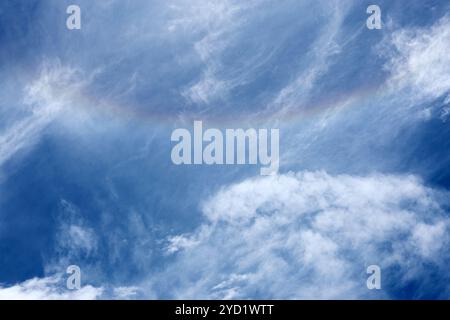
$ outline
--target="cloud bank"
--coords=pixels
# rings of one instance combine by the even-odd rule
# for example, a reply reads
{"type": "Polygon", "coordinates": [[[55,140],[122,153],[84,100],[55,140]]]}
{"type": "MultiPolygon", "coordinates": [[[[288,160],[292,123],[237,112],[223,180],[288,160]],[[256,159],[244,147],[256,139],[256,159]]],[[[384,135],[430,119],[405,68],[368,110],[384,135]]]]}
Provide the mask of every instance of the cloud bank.
{"type": "Polygon", "coordinates": [[[2,287],[0,284],[0,300],[91,300],[99,298],[103,292],[103,288],[98,288],[88,285],[77,290],[69,291],[61,285],[65,282],[60,275],[56,275],[49,277],[31,279],[16,285],[8,287],[2,287]]]}
{"type": "Polygon", "coordinates": [[[272,177],[250,179],[223,189],[204,204],[203,209],[207,221],[193,234],[172,237],[169,241],[168,252],[176,255],[176,261],[168,270],[151,282],[154,287],[162,286],[159,277],[173,285],[175,298],[237,298],[306,299],[313,298],[326,299],[386,297],[400,284],[425,281],[421,278],[427,273],[425,264],[429,264],[444,273],[449,240],[449,221],[442,208],[445,203],[440,192],[426,187],[414,176],[373,175],[364,177],[344,175],[332,176],[324,172],[300,172],[272,177]],[[366,268],[373,264],[379,265],[384,270],[383,289],[379,292],[371,292],[366,287],[366,268]]]}

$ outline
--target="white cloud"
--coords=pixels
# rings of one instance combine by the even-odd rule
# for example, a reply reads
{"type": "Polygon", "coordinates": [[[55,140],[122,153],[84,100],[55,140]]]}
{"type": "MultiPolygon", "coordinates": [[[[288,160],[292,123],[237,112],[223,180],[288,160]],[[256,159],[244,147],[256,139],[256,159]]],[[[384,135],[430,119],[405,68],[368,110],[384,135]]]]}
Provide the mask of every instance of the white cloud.
{"type": "Polygon", "coordinates": [[[388,296],[391,283],[413,279],[420,282],[420,267],[423,261],[445,270],[443,263],[448,243],[449,220],[443,214],[440,204],[439,192],[423,186],[417,178],[410,176],[375,175],[363,177],[343,175],[332,176],[322,172],[301,172],[301,173],[251,179],[224,189],[203,204],[204,211],[207,221],[193,234],[176,237],[176,251],[169,247],[168,251],[176,254],[176,260],[166,271],[154,276],[149,282],[153,289],[164,283],[173,283],[177,289],[171,293],[176,298],[247,298],[251,297],[274,298],[359,298],[388,296]],[[385,269],[399,270],[397,274],[383,279],[384,290],[374,293],[366,288],[366,266],[376,264],[385,269]]]}
{"type": "Polygon", "coordinates": [[[414,99],[421,98],[429,98],[434,99],[446,94],[450,91],[450,54],[450,16],[446,15],[430,27],[422,28],[406,28],[393,32],[387,41],[383,43],[382,52],[389,57],[389,62],[385,67],[392,73],[390,83],[394,91],[400,88],[410,88],[414,99]]]}
{"type": "MultiPolygon", "coordinates": [[[[267,107],[268,112],[278,111],[295,107],[302,103],[307,99],[318,78],[328,70],[332,56],[340,52],[338,42],[344,20],[352,2],[344,3],[338,1],[302,2],[291,2],[278,6],[275,11],[267,0],[238,1],[231,0],[223,1],[182,1],[176,2],[172,7],[175,12],[179,12],[178,18],[172,19],[168,29],[172,31],[189,30],[199,38],[195,42],[194,48],[204,65],[203,73],[200,79],[185,89],[181,94],[190,102],[207,104],[218,98],[226,101],[227,94],[233,89],[254,80],[261,70],[274,67],[269,62],[280,50],[291,39],[282,34],[268,38],[262,38],[257,47],[247,47],[248,39],[259,37],[259,33],[255,34],[255,28],[261,28],[259,19],[264,16],[269,26],[273,24],[277,27],[276,21],[284,18],[293,11],[303,12],[308,11],[316,15],[316,20],[309,17],[302,17],[302,23],[294,26],[300,38],[311,29],[321,28],[322,32],[302,56],[305,65],[294,80],[285,86],[267,107]],[[224,55],[233,51],[242,51],[242,56],[232,63],[224,61],[224,55]]],[[[293,31],[288,29],[288,34],[293,31]]]]}
{"type": "Polygon", "coordinates": [[[117,299],[130,299],[134,297],[138,294],[140,289],[138,287],[132,286],[130,287],[118,287],[113,289],[114,297],[117,299]]]}
{"type": "Polygon", "coordinates": [[[10,287],[4,287],[0,286],[0,300],[91,300],[99,298],[103,292],[103,288],[98,288],[88,285],[83,287],[78,290],[69,290],[64,287],[65,283],[63,277],[56,275],[51,277],[39,278],[34,278],[10,287]]]}
{"type": "Polygon", "coordinates": [[[90,279],[94,278],[98,271],[96,265],[87,265],[83,263],[84,259],[95,257],[98,252],[98,237],[94,230],[84,218],[83,214],[77,206],[69,201],[61,198],[60,205],[60,210],[58,215],[56,216],[57,228],[52,258],[47,261],[44,267],[45,273],[47,275],[59,274],[66,271],[67,267],[71,265],[77,265],[82,268],[83,274],[90,275],[90,279]]]}
{"type": "Polygon", "coordinates": [[[189,29],[191,34],[199,34],[199,39],[195,41],[194,48],[204,65],[204,69],[202,77],[196,82],[184,90],[182,94],[187,100],[196,103],[209,103],[211,99],[223,96],[229,89],[235,86],[240,82],[239,77],[234,77],[222,79],[220,75],[221,64],[220,55],[231,43],[239,27],[245,23],[245,16],[251,14],[251,10],[255,10],[258,5],[264,2],[260,0],[243,2],[231,0],[198,1],[186,1],[182,0],[171,6],[172,10],[178,13],[177,18],[170,20],[168,29],[171,31],[182,29],[189,29]]]}
{"type": "Polygon", "coordinates": [[[69,201],[62,199],[61,202],[61,213],[58,218],[59,222],[57,238],[57,246],[59,250],[70,256],[77,256],[81,254],[86,254],[88,255],[94,253],[97,249],[97,238],[93,229],[87,225],[81,213],[77,207],[69,201]]]}
{"type": "Polygon", "coordinates": [[[438,257],[438,254],[443,244],[441,241],[446,239],[448,237],[447,232],[448,224],[441,221],[433,225],[422,223],[418,223],[414,228],[412,232],[412,238],[413,242],[417,247],[421,255],[428,258],[438,257]]]}
{"type": "Polygon", "coordinates": [[[77,71],[71,68],[62,66],[58,61],[54,63],[44,63],[40,75],[25,88],[25,97],[23,103],[26,107],[26,111],[28,115],[16,121],[0,133],[0,166],[11,157],[18,152],[32,145],[40,136],[42,130],[58,116],[63,108],[72,101],[82,85],[82,83],[77,78],[77,71]]]}
{"type": "Polygon", "coordinates": [[[345,4],[338,2],[332,1],[323,4],[323,12],[330,12],[329,22],[322,26],[322,30],[309,51],[307,52],[306,59],[308,62],[308,67],[301,71],[295,79],[282,89],[268,107],[269,111],[287,112],[287,110],[301,106],[310,98],[310,92],[317,84],[317,80],[326,73],[332,61],[333,56],[340,53],[342,47],[338,43],[339,37],[342,31],[342,25],[349,9],[349,3],[345,4]]]}
{"type": "Polygon", "coordinates": [[[166,249],[169,254],[174,253],[178,251],[183,248],[186,248],[194,246],[199,243],[191,239],[186,237],[182,235],[179,235],[171,237],[168,240],[168,244],[166,248],[166,249]]]}

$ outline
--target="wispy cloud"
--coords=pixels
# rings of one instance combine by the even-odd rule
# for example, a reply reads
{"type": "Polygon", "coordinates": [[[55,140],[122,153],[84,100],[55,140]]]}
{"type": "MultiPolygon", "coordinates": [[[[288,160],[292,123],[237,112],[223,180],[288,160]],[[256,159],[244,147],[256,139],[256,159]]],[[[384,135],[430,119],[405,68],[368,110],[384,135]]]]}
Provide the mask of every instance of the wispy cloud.
{"type": "Polygon", "coordinates": [[[58,62],[53,63],[45,62],[38,77],[24,89],[24,100],[17,103],[21,107],[25,107],[26,115],[8,126],[0,134],[0,166],[18,152],[22,151],[31,146],[39,139],[41,133],[60,113],[63,109],[68,107],[81,87],[82,83],[77,77],[77,71],[73,69],[63,66],[58,62]]]}
{"type": "MultiPolygon", "coordinates": [[[[95,254],[98,246],[98,240],[94,230],[87,223],[79,209],[72,203],[62,198],[60,206],[60,214],[57,218],[58,224],[58,232],[56,236],[55,250],[59,253],[59,256],[64,255],[66,260],[67,260],[65,266],[70,265],[70,259],[79,259],[84,256],[91,256],[95,254]]],[[[59,261],[60,264],[63,261],[59,261]]]]}
{"type": "Polygon", "coordinates": [[[212,99],[223,98],[227,91],[239,84],[242,80],[242,73],[248,72],[248,68],[242,68],[240,76],[236,77],[232,76],[230,77],[221,72],[223,67],[221,57],[224,51],[234,42],[239,27],[246,23],[245,16],[251,14],[251,10],[257,10],[258,5],[265,1],[255,1],[255,0],[243,2],[231,0],[225,1],[179,1],[171,6],[174,11],[178,11],[180,17],[172,19],[168,27],[170,32],[191,29],[191,35],[195,34],[199,34],[199,39],[195,41],[194,48],[203,63],[203,73],[200,79],[182,92],[182,94],[185,98],[194,103],[209,103],[212,99]]]}
{"type": "Polygon", "coordinates": [[[317,85],[317,80],[326,73],[333,60],[333,56],[341,52],[340,38],[342,35],[342,27],[348,11],[350,7],[351,2],[344,4],[341,2],[332,1],[324,5],[324,11],[330,12],[330,16],[325,24],[321,26],[322,30],[319,35],[305,55],[307,66],[297,75],[295,79],[285,86],[268,106],[270,112],[276,112],[282,114],[294,108],[301,108],[311,98],[310,94],[312,90],[317,85]]]}

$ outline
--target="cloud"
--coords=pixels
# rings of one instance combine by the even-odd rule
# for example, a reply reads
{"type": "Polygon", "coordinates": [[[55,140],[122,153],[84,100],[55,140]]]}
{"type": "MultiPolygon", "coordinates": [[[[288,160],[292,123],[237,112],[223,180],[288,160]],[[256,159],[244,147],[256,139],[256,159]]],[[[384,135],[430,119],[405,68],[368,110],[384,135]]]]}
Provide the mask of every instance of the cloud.
{"type": "Polygon", "coordinates": [[[132,287],[134,286],[130,287],[120,287],[114,288],[113,292],[116,299],[130,299],[134,297],[138,294],[140,289],[137,287],[132,287]]]}
{"type": "MultiPolygon", "coordinates": [[[[240,1],[229,0],[225,1],[187,1],[179,1],[171,7],[177,14],[167,28],[173,32],[188,29],[192,31],[189,35],[194,43],[193,48],[202,63],[200,77],[184,89],[181,93],[186,100],[194,104],[211,104],[219,101],[223,104],[229,103],[233,98],[232,91],[249,85],[265,87],[263,81],[267,81],[265,77],[267,72],[276,70],[275,59],[293,59],[282,51],[289,45],[296,49],[298,44],[291,41],[302,41],[303,45],[296,54],[302,58],[302,70],[295,75],[295,80],[288,83],[274,99],[269,108],[271,112],[282,107],[291,107],[301,99],[305,99],[318,77],[324,74],[328,68],[330,57],[339,52],[340,49],[336,42],[350,4],[344,4],[334,1],[302,1],[288,1],[275,7],[265,0],[240,1]],[[315,29],[322,29],[316,40],[302,39],[301,34],[316,33],[315,29]],[[299,13],[307,11],[315,14],[315,19],[303,16],[300,23],[295,12],[299,13]],[[290,28],[284,29],[283,34],[279,32],[281,25],[291,24],[290,28]]],[[[290,72],[298,68],[297,57],[290,63],[291,67],[283,77],[291,79],[290,72]]],[[[278,75],[274,76],[274,88],[277,92],[278,75]]]]}
{"type": "Polygon", "coordinates": [[[66,283],[66,278],[60,274],[54,274],[54,275],[41,278],[35,278],[7,287],[0,286],[0,300],[87,300],[110,299],[132,299],[137,297],[142,293],[140,288],[135,286],[107,287],[95,287],[91,285],[82,286],[80,289],[70,290],[65,287],[66,283]]]}
{"type": "MultiPolygon", "coordinates": [[[[378,79],[376,85],[369,90],[356,91],[341,99],[334,99],[326,109],[318,108],[321,112],[314,115],[314,121],[308,121],[308,115],[299,119],[294,127],[284,135],[281,161],[284,168],[295,169],[299,167],[310,169],[326,169],[331,172],[363,172],[399,170],[403,172],[413,171],[425,179],[429,178],[431,170],[439,176],[447,166],[444,162],[441,168],[433,157],[440,152],[437,144],[432,147],[432,152],[419,155],[421,148],[431,148],[429,139],[421,140],[428,130],[433,130],[435,137],[444,143],[446,134],[441,127],[425,128],[425,123],[435,118],[447,123],[450,108],[448,102],[450,84],[448,75],[450,71],[449,51],[450,19],[448,15],[424,27],[386,27],[385,36],[369,56],[374,60],[358,64],[358,74],[371,74],[374,79],[361,82],[365,86],[373,80],[378,79]],[[414,164],[410,162],[411,157],[420,157],[419,161],[414,164]]],[[[293,85],[292,95],[288,94],[281,104],[273,104],[278,108],[295,104],[302,101],[304,94],[304,88],[293,85]]],[[[326,95],[326,90],[318,90],[320,96],[326,95]]],[[[354,50],[341,53],[353,56],[354,50]]],[[[326,79],[331,79],[331,73],[326,73],[326,79]]],[[[372,51],[360,46],[359,50],[372,51]]],[[[318,83],[315,90],[323,83],[318,83]]]]}
{"type": "Polygon", "coordinates": [[[53,62],[45,62],[38,77],[23,89],[25,96],[20,107],[23,107],[26,115],[18,119],[13,123],[5,128],[0,134],[0,166],[18,152],[23,150],[33,145],[38,139],[42,131],[59,115],[63,108],[73,101],[82,84],[77,78],[77,71],[71,68],[62,66],[58,61],[53,62]]]}
{"type": "Polygon", "coordinates": [[[199,242],[191,238],[188,238],[182,235],[175,235],[177,236],[170,237],[169,236],[167,248],[166,246],[167,253],[171,254],[176,252],[183,248],[185,249],[189,247],[193,247],[199,243],[199,242]]]}
{"type": "Polygon", "coordinates": [[[91,300],[99,298],[103,292],[103,288],[98,288],[88,285],[83,287],[78,290],[69,290],[63,287],[64,279],[58,275],[42,278],[34,278],[10,287],[4,287],[0,286],[0,300],[91,300]]]}
{"type": "MultiPolygon", "coordinates": [[[[403,287],[410,281],[422,282],[427,270],[424,264],[432,265],[445,278],[445,258],[448,254],[449,232],[449,220],[443,208],[445,204],[441,192],[425,187],[416,177],[388,175],[354,176],[346,175],[332,176],[323,172],[302,172],[283,175],[250,179],[225,188],[203,204],[203,210],[206,221],[196,232],[171,238],[168,253],[175,254],[175,261],[163,273],[153,276],[149,283],[152,288],[164,288],[168,285],[176,291],[160,293],[177,298],[275,298],[279,299],[308,298],[328,299],[389,297],[390,293],[399,285],[403,287]],[[372,264],[380,265],[384,273],[382,292],[369,291],[366,287],[366,267],[372,264]]],[[[443,294],[449,288],[444,283],[443,294]]],[[[420,292],[411,292],[416,298],[420,292]]]]}
{"type": "Polygon", "coordinates": [[[95,254],[97,247],[97,237],[94,230],[90,227],[87,224],[78,208],[73,204],[66,200],[62,199],[61,202],[61,213],[58,218],[59,222],[57,238],[57,250],[64,253],[70,257],[78,257],[81,255],[90,255],[95,254]]]}
{"type": "Polygon", "coordinates": [[[188,28],[200,35],[198,40],[194,40],[194,49],[203,63],[203,73],[199,80],[185,89],[182,93],[183,97],[189,101],[195,103],[209,103],[213,99],[224,96],[231,88],[239,84],[241,76],[233,76],[222,79],[224,75],[221,71],[223,67],[221,60],[221,55],[236,39],[237,29],[245,23],[245,16],[251,14],[250,10],[256,10],[258,5],[264,1],[249,1],[243,2],[231,0],[225,1],[179,1],[174,5],[171,6],[174,11],[179,12],[179,16],[170,21],[168,29],[173,32],[188,28]]]}
{"type": "MultiPolygon", "coordinates": [[[[395,281],[402,283],[428,281],[418,275],[442,271],[448,245],[448,223],[439,193],[426,187],[416,178],[408,176],[332,176],[317,171],[253,179],[226,187],[202,205],[206,222],[191,234],[174,234],[164,245],[166,256],[159,258],[159,239],[172,230],[189,230],[197,220],[176,216],[185,212],[196,218],[191,205],[210,188],[202,183],[196,189],[188,178],[188,193],[182,193],[183,183],[173,190],[173,181],[180,181],[178,174],[159,179],[166,151],[151,152],[151,161],[135,162],[119,171],[105,166],[135,148],[134,136],[156,129],[146,123],[143,130],[122,113],[129,99],[147,111],[160,103],[177,106],[166,111],[169,118],[184,111],[185,104],[174,98],[180,91],[190,103],[210,103],[225,97],[223,105],[243,104],[240,112],[248,111],[254,116],[249,104],[269,106],[268,112],[283,111],[313,102],[312,98],[327,92],[323,87],[334,63],[341,59],[342,37],[351,19],[338,2],[289,1],[275,5],[267,1],[182,1],[127,4],[128,19],[121,19],[122,2],[112,1],[88,7],[100,16],[84,25],[101,32],[73,42],[73,36],[66,33],[67,42],[52,52],[60,52],[84,70],[100,65],[104,70],[89,90],[90,96],[98,96],[87,113],[104,106],[106,118],[94,124],[103,134],[95,136],[86,128],[77,127],[89,143],[76,143],[79,149],[70,157],[79,169],[73,171],[84,177],[86,168],[77,156],[82,154],[112,174],[118,190],[114,202],[100,189],[104,171],[80,182],[93,182],[92,186],[73,184],[105,206],[90,207],[93,201],[83,198],[84,221],[69,214],[67,221],[58,221],[54,256],[46,260],[46,275],[79,261],[93,280],[106,279],[128,285],[145,273],[151,273],[150,292],[172,297],[216,297],[220,298],[285,297],[349,298],[371,296],[365,287],[365,265],[375,263],[388,270],[379,296],[389,295],[395,281]],[[109,117],[117,117],[128,129],[122,132],[115,127],[106,132],[109,117]],[[168,34],[160,33],[168,14],[176,17],[166,24],[168,34]],[[133,171],[137,166],[140,177],[153,177],[137,183],[133,171]],[[107,144],[115,146],[113,153],[108,152],[107,144]],[[73,50],[76,45],[90,50],[73,50]],[[118,102],[109,107],[107,101],[118,102]],[[111,11],[101,12],[107,6],[111,11]]],[[[382,159],[392,160],[384,151],[388,142],[397,138],[390,126],[403,130],[396,111],[404,105],[379,100],[365,112],[362,107],[329,120],[329,131],[321,130],[328,122],[327,113],[311,124],[320,128],[311,132],[296,126],[286,135],[288,158],[301,165],[334,170],[340,162],[339,171],[373,170],[382,159]],[[317,149],[303,152],[310,145],[317,149]]],[[[58,119],[73,119],[73,108],[85,83],[77,69],[54,63],[47,65],[25,91],[24,109],[26,114],[0,132],[0,164],[34,144],[48,125],[58,119]]],[[[445,94],[448,89],[448,40],[448,17],[432,27],[397,30],[389,40],[391,84],[431,98],[445,94]]],[[[51,284],[52,276],[1,289],[17,292],[43,292],[42,297],[64,294],[51,284]]],[[[58,185],[48,191],[63,192],[66,198],[76,199],[77,192],[60,186],[61,180],[42,181],[58,185]]],[[[132,286],[113,289],[115,296],[130,297],[143,292],[132,286]]],[[[73,178],[70,161],[61,167],[63,177],[73,178]]],[[[66,212],[75,212],[77,208],[66,200],[66,212]]],[[[201,169],[206,174],[201,181],[213,180],[208,175],[210,171],[201,169]]],[[[352,57],[360,57],[359,52],[346,52],[352,57]]],[[[36,215],[48,217],[36,207],[36,215]]],[[[6,208],[14,208],[14,203],[7,202],[6,208]]],[[[26,190],[27,186],[18,185],[17,190],[26,190]]],[[[347,79],[339,77],[339,81],[347,85],[347,79]]],[[[358,70],[365,60],[355,64],[358,70]]],[[[447,118],[446,108],[441,117],[447,118]]]]}
{"type": "Polygon", "coordinates": [[[55,241],[51,249],[51,253],[47,258],[44,267],[44,271],[47,276],[58,275],[65,271],[71,265],[77,265],[83,270],[83,281],[92,281],[99,273],[99,267],[95,264],[88,264],[84,262],[98,256],[99,250],[99,237],[92,225],[86,218],[86,215],[73,203],[64,199],[60,199],[59,212],[56,216],[56,224],[55,241]]]}
{"type": "Polygon", "coordinates": [[[349,9],[349,4],[345,4],[333,1],[322,5],[326,6],[321,10],[332,13],[326,22],[321,27],[322,30],[309,51],[307,53],[305,58],[309,65],[297,75],[295,79],[285,86],[268,106],[269,111],[277,111],[281,113],[293,108],[300,106],[311,98],[310,93],[317,84],[317,80],[327,72],[333,57],[341,52],[341,46],[338,41],[341,35],[343,23],[349,9]]]}
{"type": "Polygon", "coordinates": [[[405,88],[411,89],[413,98],[428,98],[435,99],[450,92],[450,56],[448,53],[450,50],[450,16],[446,15],[430,27],[417,27],[403,28],[393,32],[384,42],[380,48],[383,55],[387,56],[389,60],[385,68],[391,72],[390,84],[394,90],[405,88]]]}

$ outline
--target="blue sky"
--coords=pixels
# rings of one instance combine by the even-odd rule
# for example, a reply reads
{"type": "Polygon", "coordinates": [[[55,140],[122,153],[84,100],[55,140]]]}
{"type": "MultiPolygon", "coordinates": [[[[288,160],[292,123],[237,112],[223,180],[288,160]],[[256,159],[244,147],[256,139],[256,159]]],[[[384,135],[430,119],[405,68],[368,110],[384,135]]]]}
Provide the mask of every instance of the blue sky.
{"type": "Polygon", "coordinates": [[[165,1],[107,0],[101,1],[7,0],[0,3],[0,298],[135,299],[181,298],[298,299],[449,299],[449,280],[450,96],[450,5],[449,1],[357,1],[181,0],[165,1]],[[259,167],[247,165],[207,166],[175,166],[171,160],[171,132],[177,128],[192,128],[193,120],[201,120],[206,128],[280,128],[280,169],[276,176],[259,176],[259,167]],[[76,292],[65,289],[66,267],[75,264],[82,269],[82,288],[76,292]],[[382,268],[382,290],[366,289],[366,267],[375,264],[382,268]],[[66,29],[66,7],[73,3],[81,7],[82,30],[66,29]],[[381,6],[383,29],[368,30],[366,8],[373,3],[381,6]]]}

